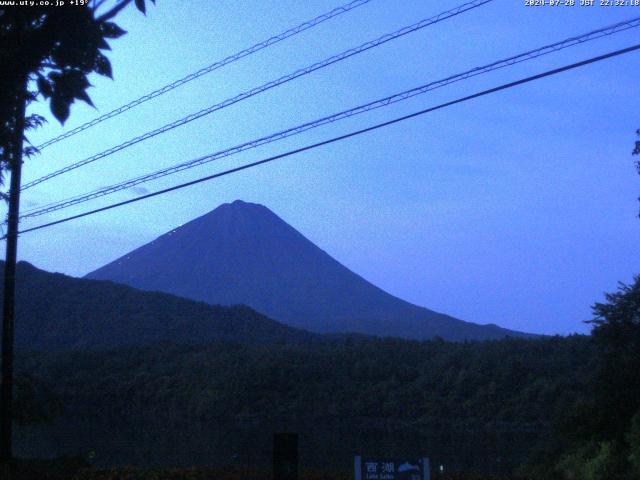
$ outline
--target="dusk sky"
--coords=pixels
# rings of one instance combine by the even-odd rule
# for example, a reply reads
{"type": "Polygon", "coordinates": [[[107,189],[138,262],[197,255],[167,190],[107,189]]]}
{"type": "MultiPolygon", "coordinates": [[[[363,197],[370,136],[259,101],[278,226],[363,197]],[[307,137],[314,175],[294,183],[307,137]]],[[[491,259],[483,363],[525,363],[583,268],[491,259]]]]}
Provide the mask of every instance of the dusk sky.
{"type": "MultiPolygon", "coordinates": [[[[64,224],[25,234],[20,239],[18,257],[46,270],[81,276],[223,203],[240,199],[265,205],[344,265],[383,289],[406,300],[464,320],[538,333],[587,333],[592,304],[640,272],[638,249],[640,242],[640,184],[631,153],[639,123],[640,51],[628,54],[412,119],[377,131],[199,185],[64,224]]],[[[640,17],[640,7],[527,7],[524,0],[498,0],[406,36],[276,88],[23,192],[23,210],[89,191],[209,153],[457,73],[624,20],[640,17]]],[[[129,34],[112,42],[113,79],[94,77],[90,94],[98,110],[76,103],[64,128],[52,118],[44,101],[29,110],[48,116],[49,124],[29,136],[35,145],[183,76],[347,2],[338,0],[190,1],[158,0],[145,17],[131,7],[117,21],[129,34]]],[[[460,0],[417,1],[373,0],[368,4],[203,77],[98,126],[52,146],[24,164],[24,183],[174,120],[377,37],[464,3],[460,0]]],[[[400,116],[520,78],[639,43],[640,29],[636,28],[465,81],[378,110],[84,204],[23,222],[25,228],[170,186],[400,116]]]]}

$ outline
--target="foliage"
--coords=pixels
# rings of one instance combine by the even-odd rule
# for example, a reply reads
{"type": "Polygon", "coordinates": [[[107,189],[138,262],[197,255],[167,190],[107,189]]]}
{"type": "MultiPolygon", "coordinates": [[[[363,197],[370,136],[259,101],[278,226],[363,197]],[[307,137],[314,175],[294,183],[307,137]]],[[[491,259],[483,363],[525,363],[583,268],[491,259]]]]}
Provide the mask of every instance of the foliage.
{"type": "Polygon", "coordinates": [[[350,338],[308,343],[250,344],[219,342],[203,345],[160,345],[124,348],[103,352],[31,353],[19,360],[31,372],[55,383],[54,392],[65,407],[58,424],[38,431],[50,443],[67,444],[69,450],[38,454],[71,454],[93,449],[100,465],[135,462],[139,464],[186,464],[223,463],[235,453],[242,461],[267,463],[267,449],[274,429],[292,429],[301,433],[301,456],[307,466],[330,465],[347,468],[356,452],[385,452],[391,456],[423,451],[452,471],[507,472],[525,459],[536,439],[545,438],[554,419],[585,393],[594,348],[588,337],[578,337],[458,343],[439,341],[416,342],[396,339],[350,338]],[[168,445],[163,441],[179,436],[168,445]]]}
{"type": "MultiPolygon", "coordinates": [[[[639,140],[635,142],[635,147],[632,153],[634,155],[640,155],[640,140],[639,140]]],[[[637,160],[635,164],[639,174],[640,174],[640,160],[637,160]]],[[[640,135],[640,129],[636,132],[639,137],[640,135]]]]}
{"type": "Polygon", "coordinates": [[[349,417],[363,415],[419,421],[433,425],[444,422],[450,425],[457,419],[466,426],[504,425],[547,426],[554,412],[551,407],[562,408],[574,400],[575,391],[581,389],[581,372],[566,379],[567,372],[576,367],[575,354],[588,363],[589,342],[581,337],[564,339],[554,338],[540,341],[512,340],[479,343],[415,342],[393,339],[366,339],[320,343],[313,345],[261,345],[218,343],[200,346],[170,346],[120,349],[113,353],[89,352],[59,355],[39,373],[49,378],[58,378],[58,388],[68,385],[83,385],[82,398],[73,394],[63,402],[69,407],[100,403],[103,388],[112,389],[113,401],[100,409],[105,413],[147,414],[151,405],[167,421],[195,418],[206,420],[250,413],[265,416],[325,417],[335,415],[349,417]]]}
{"type": "Polygon", "coordinates": [[[591,322],[594,326],[592,334],[596,348],[596,369],[584,399],[565,414],[553,440],[547,446],[546,454],[538,457],[538,465],[529,471],[545,472],[546,478],[595,480],[615,478],[619,480],[638,478],[640,427],[640,319],[640,277],[635,277],[632,285],[620,284],[619,291],[606,295],[606,303],[596,303],[593,308],[594,318],[591,322]]]}
{"type": "Polygon", "coordinates": [[[595,317],[592,322],[595,326],[592,333],[598,347],[599,355],[599,367],[595,381],[595,427],[604,440],[623,441],[625,433],[630,428],[633,415],[640,410],[640,335],[640,276],[637,276],[631,285],[620,284],[618,292],[606,295],[607,303],[596,303],[593,308],[595,317]]]}
{"type": "MultiPolygon", "coordinates": [[[[54,6],[33,5],[28,8],[24,7],[5,9],[0,17],[0,42],[11,47],[1,49],[0,65],[11,66],[2,77],[1,91],[16,94],[16,89],[21,90],[25,76],[34,81],[37,92],[50,101],[51,110],[55,117],[63,123],[68,118],[70,105],[77,99],[93,105],[86,91],[90,85],[87,76],[94,72],[101,75],[112,77],[112,68],[104,52],[111,49],[107,40],[120,38],[126,32],[111,20],[133,0],[122,0],[102,14],[97,13],[98,7],[105,2],[86,2],[73,8],[61,8],[54,6]]],[[[135,4],[140,11],[145,12],[145,0],[136,0],[135,4]]]]}
{"type": "Polygon", "coordinates": [[[627,436],[627,441],[629,445],[629,455],[628,459],[631,466],[631,471],[633,476],[640,479],[640,411],[633,417],[631,428],[627,436]]]}
{"type": "Polygon", "coordinates": [[[51,386],[41,380],[27,373],[20,372],[15,379],[14,389],[15,405],[13,413],[15,421],[21,425],[25,425],[45,423],[49,422],[56,418],[62,411],[62,407],[57,397],[53,392],[51,386]]]}
{"type": "MultiPolygon", "coordinates": [[[[0,66],[0,175],[15,162],[14,158],[16,142],[22,143],[25,131],[42,124],[43,118],[36,115],[28,116],[23,125],[20,119],[26,104],[37,99],[38,95],[49,101],[51,110],[55,118],[64,123],[69,116],[71,104],[77,99],[93,105],[87,91],[90,86],[88,76],[92,73],[112,77],[112,67],[104,52],[111,49],[107,40],[116,39],[126,33],[117,24],[111,21],[119,12],[134,0],[121,0],[102,13],[97,12],[106,2],[102,0],[61,8],[50,2],[37,2],[28,6],[0,7],[0,66]]],[[[135,0],[135,4],[140,11],[145,12],[145,0],[135,0]]],[[[33,146],[24,151],[27,156],[36,152],[33,146]]]]}

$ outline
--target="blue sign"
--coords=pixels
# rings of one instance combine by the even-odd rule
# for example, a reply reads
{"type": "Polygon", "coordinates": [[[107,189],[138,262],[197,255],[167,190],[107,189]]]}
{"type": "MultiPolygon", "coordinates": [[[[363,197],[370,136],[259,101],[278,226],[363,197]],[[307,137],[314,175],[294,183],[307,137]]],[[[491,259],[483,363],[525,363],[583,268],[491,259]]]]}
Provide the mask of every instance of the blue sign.
{"type": "Polygon", "coordinates": [[[412,459],[384,459],[355,456],[355,480],[430,480],[429,462],[428,458],[412,459]]]}

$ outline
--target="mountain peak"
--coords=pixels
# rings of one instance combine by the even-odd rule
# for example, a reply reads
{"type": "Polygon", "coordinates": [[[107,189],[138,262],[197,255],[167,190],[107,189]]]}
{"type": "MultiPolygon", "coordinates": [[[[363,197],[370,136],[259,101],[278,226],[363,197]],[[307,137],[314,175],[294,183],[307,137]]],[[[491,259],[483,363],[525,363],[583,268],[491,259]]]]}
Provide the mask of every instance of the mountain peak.
{"type": "Polygon", "coordinates": [[[191,222],[196,222],[200,220],[211,219],[214,221],[223,222],[247,216],[254,217],[269,217],[272,219],[279,219],[279,217],[268,208],[262,204],[247,202],[239,199],[229,203],[224,203],[202,216],[195,219],[191,222]]]}
{"type": "Polygon", "coordinates": [[[247,239],[261,237],[265,238],[286,236],[296,231],[267,207],[260,204],[247,202],[240,200],[235,200],[234,202],[222,204],[209,212],[186,223],[158,238],[152,243],[156,243],[165,237],[170,235],[175,240],[178,235],[182,242],[188,243],[193,251],[195,243],[206,256],[211,256],[206,253],[212,249],[229,250],[234,243],[243,242],[247,239]]]}
{"type": "Polygon", "coordinates": [[[255,203],[247,202],[237,198],[234,202],[226,203],[222,204],[212,211],[220,209],[229,209],[229,208],[237,210],[258,209],[264,209],[268,210],[268,208],[263,205],[255,203]]]}

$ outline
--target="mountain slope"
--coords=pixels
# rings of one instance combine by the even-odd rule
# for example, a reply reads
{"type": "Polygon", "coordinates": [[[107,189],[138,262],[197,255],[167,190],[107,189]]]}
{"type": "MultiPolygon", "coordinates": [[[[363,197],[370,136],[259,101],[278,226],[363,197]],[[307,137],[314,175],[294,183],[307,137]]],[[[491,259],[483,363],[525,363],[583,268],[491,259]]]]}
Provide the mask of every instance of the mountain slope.
{"type": "Polygon", "coordinates": [[[406,302],[385,292],[343,266],[264,206],[237,201],[231,204],[226,204],[170,232],[89,274],[85,278],[109,280],[146,290],[162,291],[212,304],[246,304],[271,317],[290,325],[315,332],[353,332],[418,339],[440,336],[451,340],[500,338],[506,335],[518,336],[525,335],[490,325],[481,325],[465,322],[406,302]]]}
{"type": "MultiPolygon", "coordinates": [[[[101,349],[127,345],[142,345],[161,342],[196,344],[217,340],[227,340],[250,343],[285,341],[299,342],[315,338],[312,334],[294,329],[269,319],[245,306],[222,307],[194,301],[163,293],[142,291],[116,283],[73,278],[40,270],[25,262],[19,262],[17,270],[16,313],[16,344],[19,349],[50,351],[72,349],[101,349]]],[[[0,282],[3,276],[4,262],[0,262],[0,282]]]]}

